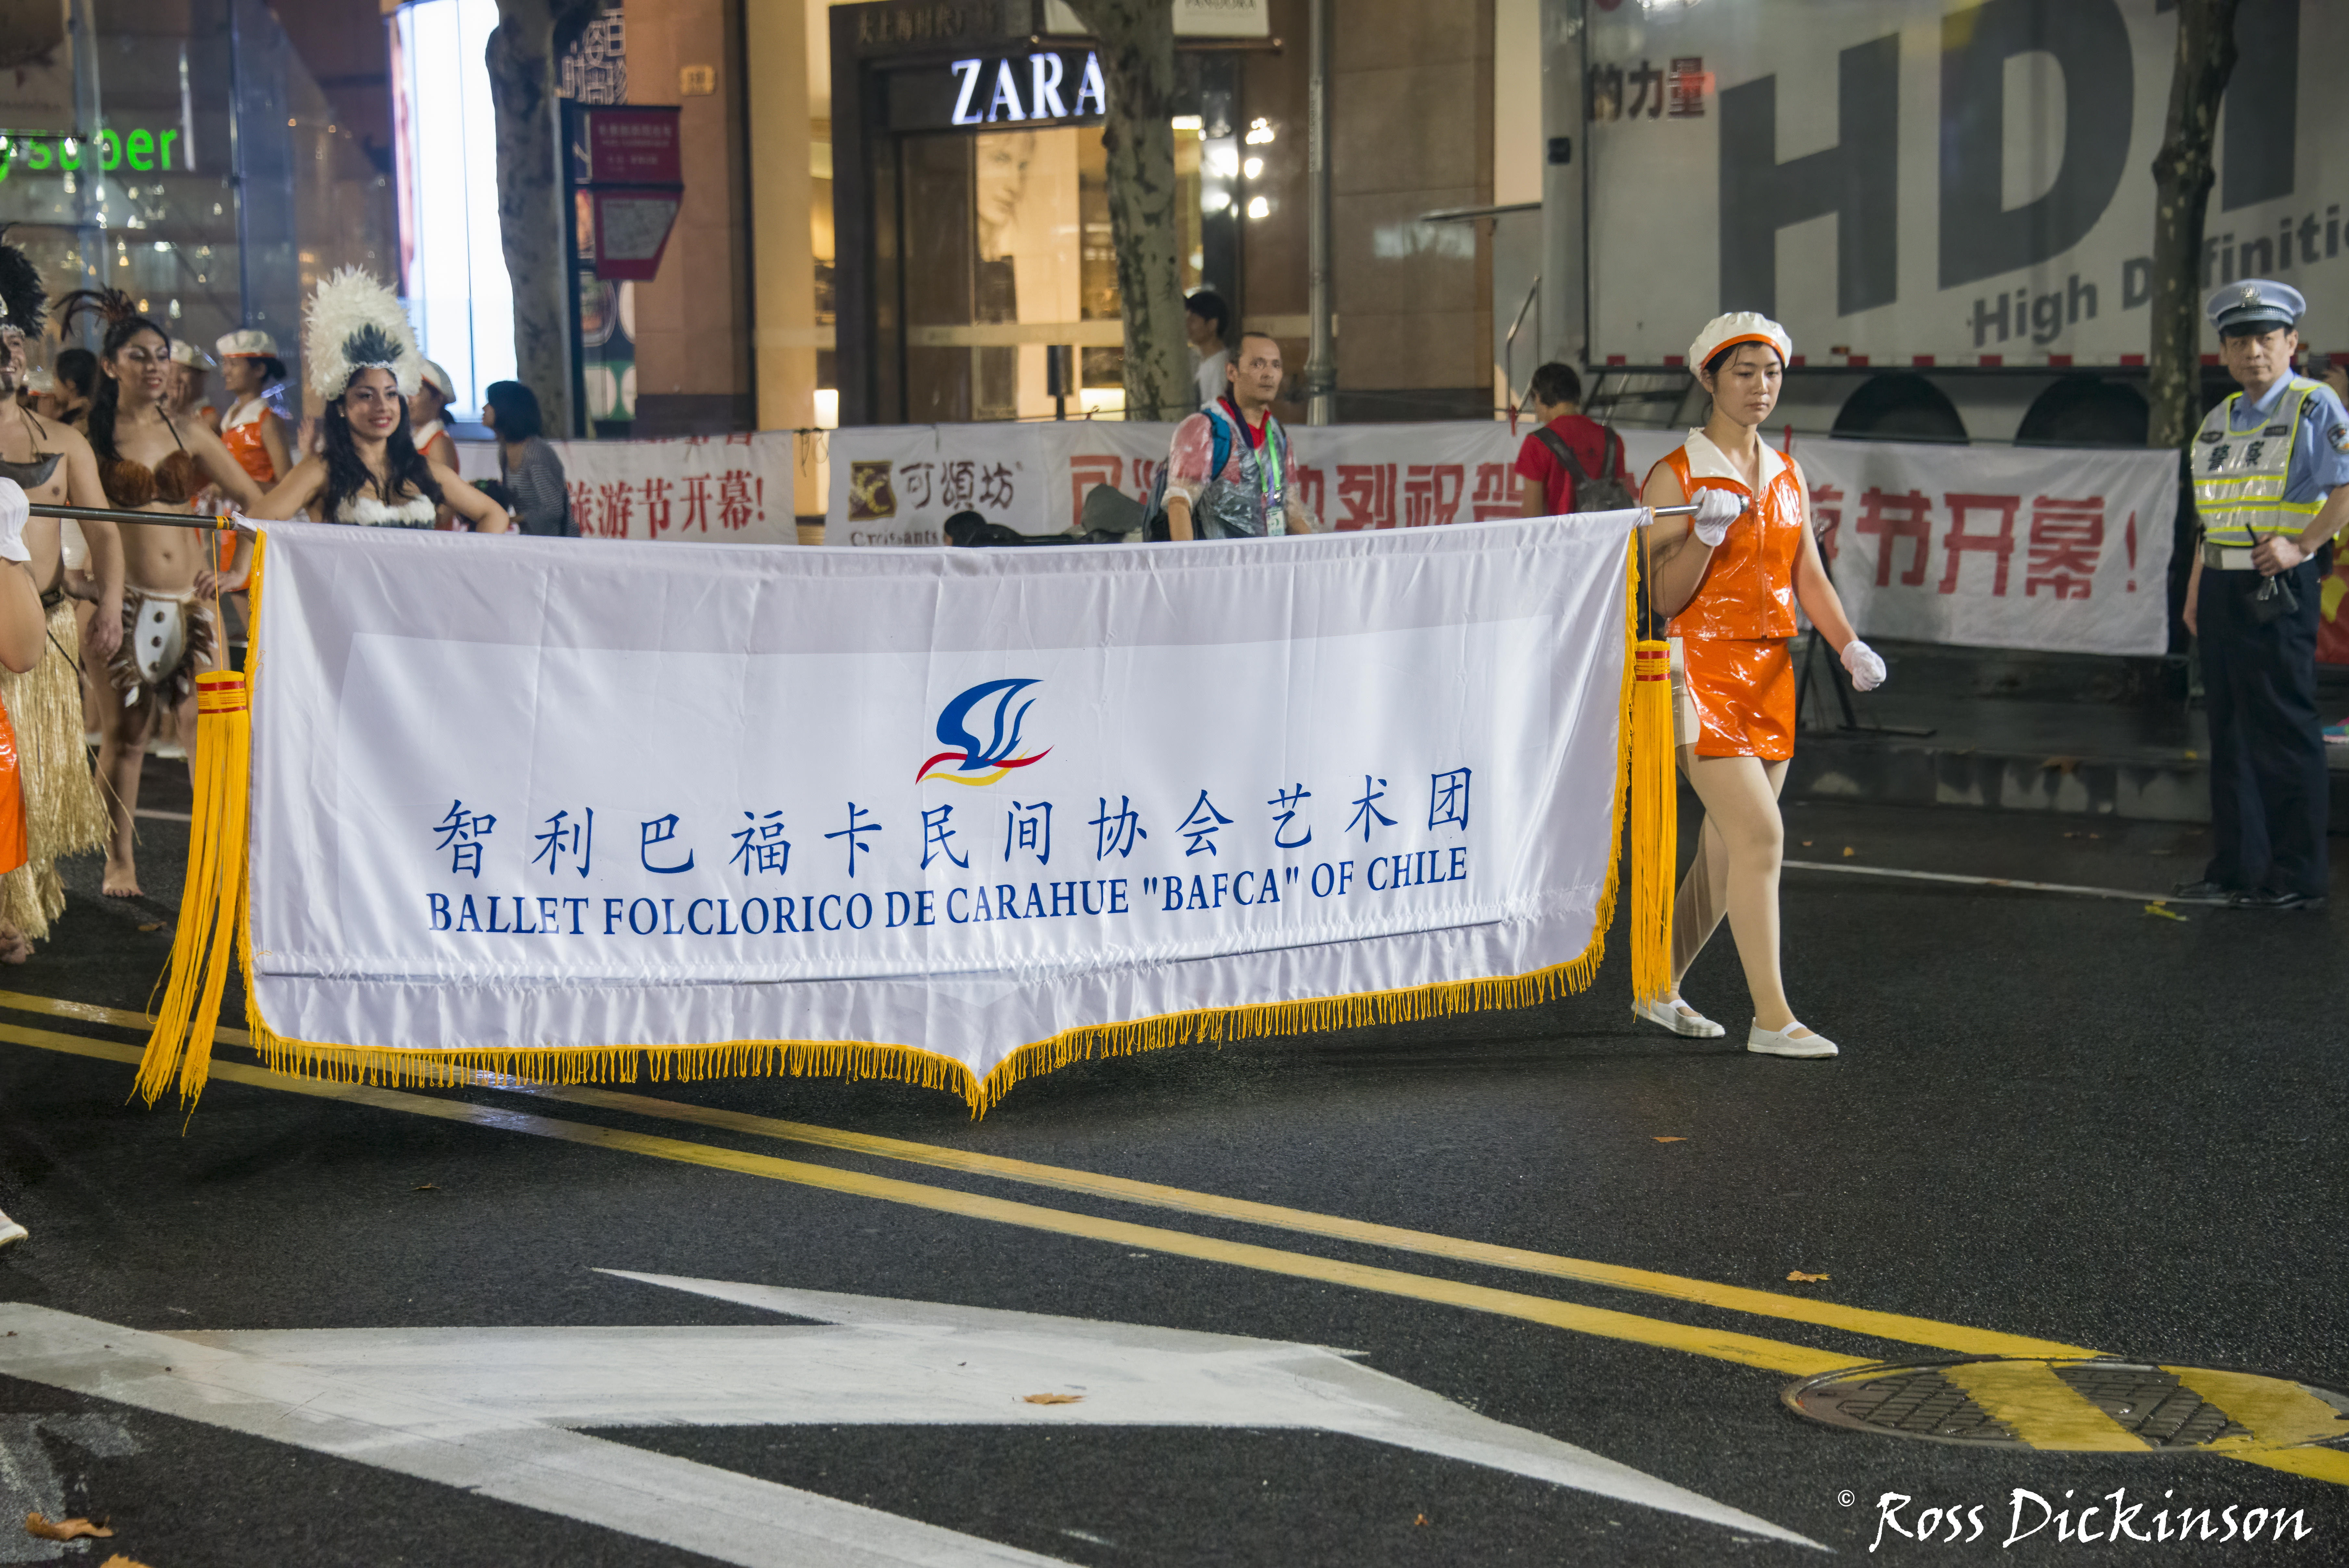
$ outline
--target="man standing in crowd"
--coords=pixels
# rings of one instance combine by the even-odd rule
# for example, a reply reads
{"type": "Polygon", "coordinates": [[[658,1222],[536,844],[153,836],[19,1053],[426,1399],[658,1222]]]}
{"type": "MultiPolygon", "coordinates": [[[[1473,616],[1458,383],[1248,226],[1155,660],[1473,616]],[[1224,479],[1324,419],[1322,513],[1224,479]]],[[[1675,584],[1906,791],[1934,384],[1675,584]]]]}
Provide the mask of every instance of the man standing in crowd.
{"type": "Polygon", "coordinates": [[[1174,434],[1166,472],[1164,502],[1169,537],[1175,540],[1278,536],[1315,532],[1319,524],[1296,492],[1294,462],[1286,431],[1269,410],[1282,383],[1283,365],[1278,343],[1266,333],[1242,332],[1237,345],[1237,359],[1227,368],[1228,390],[1206,409],[1181,422],[1174,434]]]}
{"type": "Polygon", "coordinates": [[[1579,375],[1567,364],[1549,361],[1534,372],[1526,399],[1538,425],[1525,440],[1514,469],[1521,478],[1521,516],[1559,515],[1580,510],[1602,510],[1636,505],[1623,443],[1619,436],[1581,412],[1579,375]]]}
{"type": "Polygon", "coordinates": [[[2221,339],[2221,359],[2242,389],[2210,411],[2192,441],[2190,458],[2200,535],[2184,606],[2185,624],[2198,638],[2210,732],[2213,854],[2201,880],[2179,888],[2179,896],[2254,909],[2315,909],[2325,904],[2329,872],[2326,846],[2328,775],[2313,680],[2320,581],[2331,563],[2329,543],[2349,519],[2349,413],[2329,386],[2292,372],[2304,298],[2288,285],[2245,278],[2216,291],[2205,307],[2221,339]]]}
{"type": "Polygon", "coordinates": [[[1229,308],[1223,297],[1211,290],[1202,289],[1188,296],[1185,302],[1185,329],[1193,364],[1198,405],[1205,407],[1216,401],[1225,389],[1230,356],[1225,342],[1229,322],[1229,308]]]}

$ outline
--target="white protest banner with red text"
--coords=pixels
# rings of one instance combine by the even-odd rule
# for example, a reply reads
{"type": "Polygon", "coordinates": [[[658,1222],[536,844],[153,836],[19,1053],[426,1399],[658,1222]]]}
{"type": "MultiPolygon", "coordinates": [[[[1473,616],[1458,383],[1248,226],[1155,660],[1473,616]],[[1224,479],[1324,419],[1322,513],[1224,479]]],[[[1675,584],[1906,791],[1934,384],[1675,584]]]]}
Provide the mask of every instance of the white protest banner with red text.
{"type": "MultiPolygon", "coordinates": [[[[590,537],[770,544],[797,541],[792,499],[794,435],[788,431],[762,431],[719,436],[636,441],[549,441],[564,467],[578,533],[590,537]]],[[[493,442],[460,442],[460,476],[471,481],[495,480],[500,472],[493,442]]]]}
{"type": "MultiPolygon", "coordinates": [[[[2162,452],[1803,440],[1794,453],[1814,484],[1815,518],[1853,621],[1866,636],[2096,653],[2159,653],[2167,647],[2166,581],[2176,503],[2174,455],[2162,452]]],[[[1147,494],[1171,444],[1171,424],[1072,422],[861,428],[833,432],[829,543],[858,545],[943,544],[939,524],[963,509],[1033,535],[1065,532],[1076,523],[1085,492],[1103,483],[1138,499],[1147,494]]],[[[1515,459],[1530,429],[1492,421],[1290,428],[1299,499],[1335,532],[1413,527],[1515,516],[1519,507],[1515,459]]],[[[1686,432],[1632,430],[1620,432],[1635,486],[1686,432]]]]}
{"type": "Polygon", "coordinates": [[[1837,587],[1856,627],[1865,636],[1982,646],[2111,654],[2160,654],[2168,647],[2168,578],[2177,501],[2178,457],[2169,452],[1967,447],[1820,440],[1797,441],[1795,455],[1810,483],[1814,518],[1837,587]]]}

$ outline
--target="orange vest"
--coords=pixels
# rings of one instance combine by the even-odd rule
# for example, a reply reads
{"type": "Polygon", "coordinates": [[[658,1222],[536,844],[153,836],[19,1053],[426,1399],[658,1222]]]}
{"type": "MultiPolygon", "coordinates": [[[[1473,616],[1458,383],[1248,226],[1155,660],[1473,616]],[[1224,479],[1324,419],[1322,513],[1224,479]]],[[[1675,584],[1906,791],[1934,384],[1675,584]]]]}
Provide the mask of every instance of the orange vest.
{"type": "MultiPolygon", "coordinates": [[[[1793,578],[1805,525],[1802,491],[1789,461],[1764,484],[1761,500],[1732,524],[1723,544],[1715,549],[1695,596],[1671,622],[1670,635],[1685,639],[1757,640],[1791,638],[1797,630],[1793,578]]],[[[1701,488],[1721,489],[1750,500],[1752,493],[1739,481],[1725,477],[1694,476],[1685,445],[1662,459],[1692,499],[1701,488]]]]}
{"type": "Polygon", "coordinates": [[[13,730],[4,710],[0,710],[0,875],[26,865],[28,857],[26,818],[20,783],[18,755],[13,730]]]}
{"type": "Polygon", "coordinates": [[[219,431],[223,444],[244,470],[265,492],[278,478],[262,439],[263,421],[269,417],[266,404],[255,403],[244,406],[256,410],[247,415],[243,408],[233,411],[219,431]]]}

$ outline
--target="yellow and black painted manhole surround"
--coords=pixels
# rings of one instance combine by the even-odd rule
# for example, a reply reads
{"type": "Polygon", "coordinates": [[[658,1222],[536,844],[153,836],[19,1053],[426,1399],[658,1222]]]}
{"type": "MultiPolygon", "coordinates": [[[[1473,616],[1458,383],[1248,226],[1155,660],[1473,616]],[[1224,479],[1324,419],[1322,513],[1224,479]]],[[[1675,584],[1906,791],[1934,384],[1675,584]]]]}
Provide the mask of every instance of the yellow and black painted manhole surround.
{"type": "Polygon", "coordinates": [[[2349,1438],[2349,1394],[2277,1376],[2239,1369],[2180,1366],[2103,1358],[2069,1360],[1990,1357],[1890,1363],[1838,1370],[1801,1381],[1784,1391],[1784,1403],[1806,1417],[1845,1428],[1937,1442],[2061,1452],[2234,1452],[2307,1446],[2349,1438]]]}

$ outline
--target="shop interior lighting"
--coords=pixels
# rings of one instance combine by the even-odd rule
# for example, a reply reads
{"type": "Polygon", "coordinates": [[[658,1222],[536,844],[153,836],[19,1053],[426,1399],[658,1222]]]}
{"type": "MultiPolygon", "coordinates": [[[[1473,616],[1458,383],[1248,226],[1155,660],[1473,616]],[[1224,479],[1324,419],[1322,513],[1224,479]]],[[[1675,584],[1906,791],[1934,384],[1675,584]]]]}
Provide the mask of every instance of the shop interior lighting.
{"type": "Polygon", "coordinates": [[[1212,214],[1223,212],[1232,204],[1230,194],[1220,189],[1211,189],[1203,192],[1201,203],[1203,213],[1212,214]]]}
{"type": "Polygon", "coordinates": [[[1249,201],[1247,210],[1247,216],[1251,219],[1262,219],[1268,215],[1269,206],[1268,199],[1262,196],[1257,196],[1249,201]]]}
{"type": "Polygon", "coordinates": [[[1275,141],[1277,133],[1268,119],[1258,116],[1252,120],[1244,140],[1249,145],[1268,145],[1275,141]]]}
{"type": "Polygon", "coordinates": [[[1263,167],[1263,159],[1252,156],[1246,160],[1242,167],[1242,172],[1245,178],[1254,180],[1261,174],[1263,167]]]}
{"type": "Polygon", "coordinates": [[[1179,115],[1172,118],[1171,128],[1176,131],[1201,132],[1204,129],[1203,117],[1196,115],[1179,115]]]}
{"type": "Polygon", "coordinates": [[[1212,156],[1213,172],[1226,178],[1235,177],[1238,171],[1238,158],[1236,151],[1227,147],[1216,150],[1212,156]]]}

